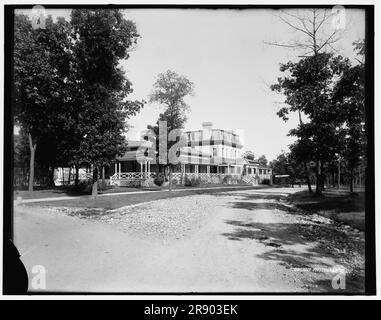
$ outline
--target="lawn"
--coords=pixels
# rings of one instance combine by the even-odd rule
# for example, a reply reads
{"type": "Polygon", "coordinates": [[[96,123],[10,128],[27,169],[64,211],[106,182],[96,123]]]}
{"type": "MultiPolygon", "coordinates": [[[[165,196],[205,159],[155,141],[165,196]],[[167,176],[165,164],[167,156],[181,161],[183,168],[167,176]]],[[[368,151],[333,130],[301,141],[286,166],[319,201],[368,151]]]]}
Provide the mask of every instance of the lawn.
{"type": "MultiPolygon", "coordinates": [[[[92,191],[81,191],[77,190],[74,186],[68,187],[58,187],[47,189],[40,189],[36,188],[32,193],[26,190],[14,190],[14,201],[19,197],[23,199],[30,199],[51,198],[73,196],[83,196],[90,195],[92,191]]],[[[117,193],[130,192],[153,191],[167,191],[169,186],[162,187],[154,186],[152,187],[135,188],[131,187],[112,187],[105,190],[99,190],[98,193],[101,194],[117,193]]],[[[196,187],[200,189],[204,188],[221,187],[225,187],[229,188],[229,185],[213,184],[207,184],[196,187]]],[[[183,189],[189,189],[192,187],[187,187],[182,185],[172,186],[172,190],[183,189]]],[[[248,185],[242,185],[244,187],[248,185]]]]}
{"type": "Polygon", "coordinates": [[[307,191],[302,191],[288,196],[287,201],[305,213],[310,214],[316,213],[323,216],[330,218],[338,222],[344,223],[363,231],[365,230],[365,192],[360,192],[352,194],[345,191],[340,191],[333,189],[329,189],[324,192],[322,196],[317,196],[315,193],[311,194],[307,191]]]}
{"type": "MultiPolygon", "coordinates": [[[[66,207],[89,208],[102,208],[106,210],[119,208],[124,206],[162,199],[172,198],[200,194],[206,194],[236,190],[257,189],[267,188],[269,186],[226,186],[204,185],[192,190],[186,190],[186,188],[190,189],[190,187],[185,187],[177,188],[177,190],[181,189],[184,191],[177,191],[174,189],[171,193],[167,189],[163,190],[150,190],[153,192],[139,193],[133,194],[137,191],[148,191],[145,189],[119,188],[119,193],[132,191],[132,194],[119,194],[114,191],[115,195],[103,196],[99,196],[95,199],[92,199],[90,195],[78,197],[74,199],[69,199],[50,201],[28,203],[24,205],[37,206],[52,206],[57,207],[62,206],[66,207]],[[204,189],[207,188],[212,188],[216,186],[216,189],[204,189]]],[[[41,198],[36,196],[35,198],[41,198]]]]}

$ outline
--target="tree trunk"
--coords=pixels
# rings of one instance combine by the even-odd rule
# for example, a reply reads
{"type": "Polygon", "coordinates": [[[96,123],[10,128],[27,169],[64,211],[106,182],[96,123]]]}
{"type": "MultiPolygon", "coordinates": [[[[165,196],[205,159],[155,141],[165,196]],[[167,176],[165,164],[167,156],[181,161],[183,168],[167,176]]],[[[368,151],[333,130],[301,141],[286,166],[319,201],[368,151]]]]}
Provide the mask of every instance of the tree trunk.
{"type": "Polygon", "coordinates": [[[98,193],[98,168],[94,166],[93,171],[93,176],[92,193],[92,197],[93,199],[97,197],[98,193]]]}
{"type": "Polygon", "coordinates": [[[312,189],[310,179],[309,172],[307,164],[307,162],[304,162],[304,167],[306,176],[306,180],[308,187],[309,192],[312,193],[312,189]]]}
{"type": "Polygon", "coordinates": [[[325,187],[326,177],[324,173],[321,173],[321,190],[324,191],[325,189],[325,187]]]}
{"type": "Polygon", "coordinates": [[[79,183],[79,166],[77,165],[75,165],[75,186],[78,187],[79,183]]]}
{"type": "Polygon", "coordinates": [[[171,173],[172,169],[171,171],[171,167],[169,164],[168,168],[169,182],[168,187],[169,185],[169,191],[172,191],[172,177],[171,173]]]}
{"type": "Polygon", "coordinates": [[[102,170],[102,190],[105,189],[106,184],[105,177],[105,168],[103,165],[102,170]]]}
{"type": "Polygon", "coordinates": [[[338,161],[338,189],[340,189],[340,188],[341,180],[340,182],[341,176],[341,171],[340,158],[338,161]]]}
{"type": "Polygon", "coordinates": [[[54,171],[55,169],[53,165],[51,168],[50,166],[49,174],[48,183],[48,187],[50,188],[55,186],[54,181],[54,171]]]}
{"type": "Polygon", "coordinates": [[[34,181],[34,169],[35,155],[35,151],[37,146],[36,142],[34,145],[33,143],[31,134],[29,132],[28,136],[29,140],[30,154],[30,163],[29,178],[29,182],[28,191],[31,192],[33,191],[34,181]]]}
{"type": "Polygon", "coordinates": [[[322,193],[322,179],[321,166],[321,162],[319,159],[317,162],[317,166],[316,183],[316,191],[315,191],[317,195],[321,195],[322,193]]]}
{"type": "Polygon", "coordinates": [[[68,179],[68,184],[70,187],[71,177],[71,172],[72,168],[70,167],[69,166],[68,179]]]}
{"type": "Polygon", "coordinates": [[[351,168],[350,173],[350,193],[353,193],[353,179],[354,181],[353,172],[353,168],[351,168]]]}

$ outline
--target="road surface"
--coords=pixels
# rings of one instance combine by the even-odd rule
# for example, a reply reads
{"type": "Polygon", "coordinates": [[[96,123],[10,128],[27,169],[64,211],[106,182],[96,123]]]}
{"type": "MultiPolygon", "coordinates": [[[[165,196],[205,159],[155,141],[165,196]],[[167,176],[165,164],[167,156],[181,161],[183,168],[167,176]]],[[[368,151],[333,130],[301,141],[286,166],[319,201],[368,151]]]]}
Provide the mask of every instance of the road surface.
{"type": "Polygon", "coordinates": [[[109,212],[101,217],[74,215],[37,207],[19,206],[15,207],[15,242],[21,254],[21,258],[28,272],[31,291],[68,292],[226,292],[260,293],[265,292],[321,292],[343,290],[342,284],[346,274],[343,268],[347,267],[335,252],[324,247],[318,239],[307,235],[310,230],[333,230],[331,222],[326,219],[319,220],[293,211],[282,200],[288,193],[301,190],[288,188],[273,188],[262,190],[247,190],[160,200],[137,207],[123,208],[109,212]],[[32,280],[38,274],[36,265],[41,266],[46,270],[46,288],[38,288],[32,280]],[[336,284],[336,288],[332,288],[332,278],[336,284]]]}

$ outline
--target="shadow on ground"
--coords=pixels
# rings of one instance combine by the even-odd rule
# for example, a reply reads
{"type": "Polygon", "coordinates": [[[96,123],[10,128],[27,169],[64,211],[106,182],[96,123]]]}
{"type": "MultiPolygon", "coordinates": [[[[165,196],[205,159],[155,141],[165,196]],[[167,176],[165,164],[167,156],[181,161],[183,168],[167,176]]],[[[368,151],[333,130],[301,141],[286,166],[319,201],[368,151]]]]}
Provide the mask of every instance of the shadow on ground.
{"type": "MultiPolygon", "coordinates": [[[[346,276],[346,289],[341,291],[347,293],[364,291],[364,273],[362,261],[355,261],[356,254],[364,255],[364,244],[352,241],[345,232],[337,230],[334,225],[321,224],[285,223],[266,223],[252,222],[248,220],[228,220],[224,222],[233,227],[232,231],[221,234],[232,241],[254,240],[271,249],[257,255],[258,258],[268,261],[274,261],[287,269],[293,269],[297,275],[301,272],[308,275],[302,277],[308,280],[303,285],[311,291],[326,292],[338,292],[332,286],[332,278],[335,274],[331,273],[332,268],[343,266],[354,271],[346,276]],[[327,269],[328,271],[316,270],[318,269],[327,269]]],[[[243,203],[239,202],[231,204],[235,207],[243,208],[248,210],[281,208],[275,203],[243,203]]]]}
{"type": "MultiPolygon", "coordinates": [[[[261,192],[261,190],[257,190],[259,191],[255,191],[255,193],[237,193],[239,192],[228,193],[224,194],[224,196],[237,198],[238,197],[243,201],[268,200],[281,201],[279,200],[284,199],[287,197],[282,193],[271,193],[261,192]]],[[[221,196],[221,194],[217,195],[215,196],[221,196]]]]}
{"type": "Polygon", "coordinates": [[[289,207],[281,203],[277,202],[254,202],[240,201],[230,202],[232,208],[241,209],[252,210],[250,211],[257,210],[276,210],[289,211],[290,209],[289,207]]]}

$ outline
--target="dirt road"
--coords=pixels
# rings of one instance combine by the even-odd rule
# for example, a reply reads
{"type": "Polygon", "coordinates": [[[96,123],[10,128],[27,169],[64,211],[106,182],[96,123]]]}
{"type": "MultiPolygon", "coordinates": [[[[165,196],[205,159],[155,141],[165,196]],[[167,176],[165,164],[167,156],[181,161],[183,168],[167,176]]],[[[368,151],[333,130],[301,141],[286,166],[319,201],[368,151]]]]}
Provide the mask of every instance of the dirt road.
{"type": "Polygon", "coordinates": [[[91,212],[85,213],[24,206],[15,207],[15,241],[29,274],[30,288],[33,292],[31,284],[33,266],[40,265],[46,269],[46,291],[102,292],[266,292],[320,292],[363,291],[363,236],[339,229],[332,221],[316,216],[307,216],[293,210],[282,201],[288,193],[301,190],[275,188],[263,190],[247,190],[160,200],[134,207],[124,208],[104,213],[91,212]],[[356,241],[359,246],[359,251],[339,244],[356,241]],[[332,288],[332,278],[337,285],[341,283],[341,287],[332,288]]]}

